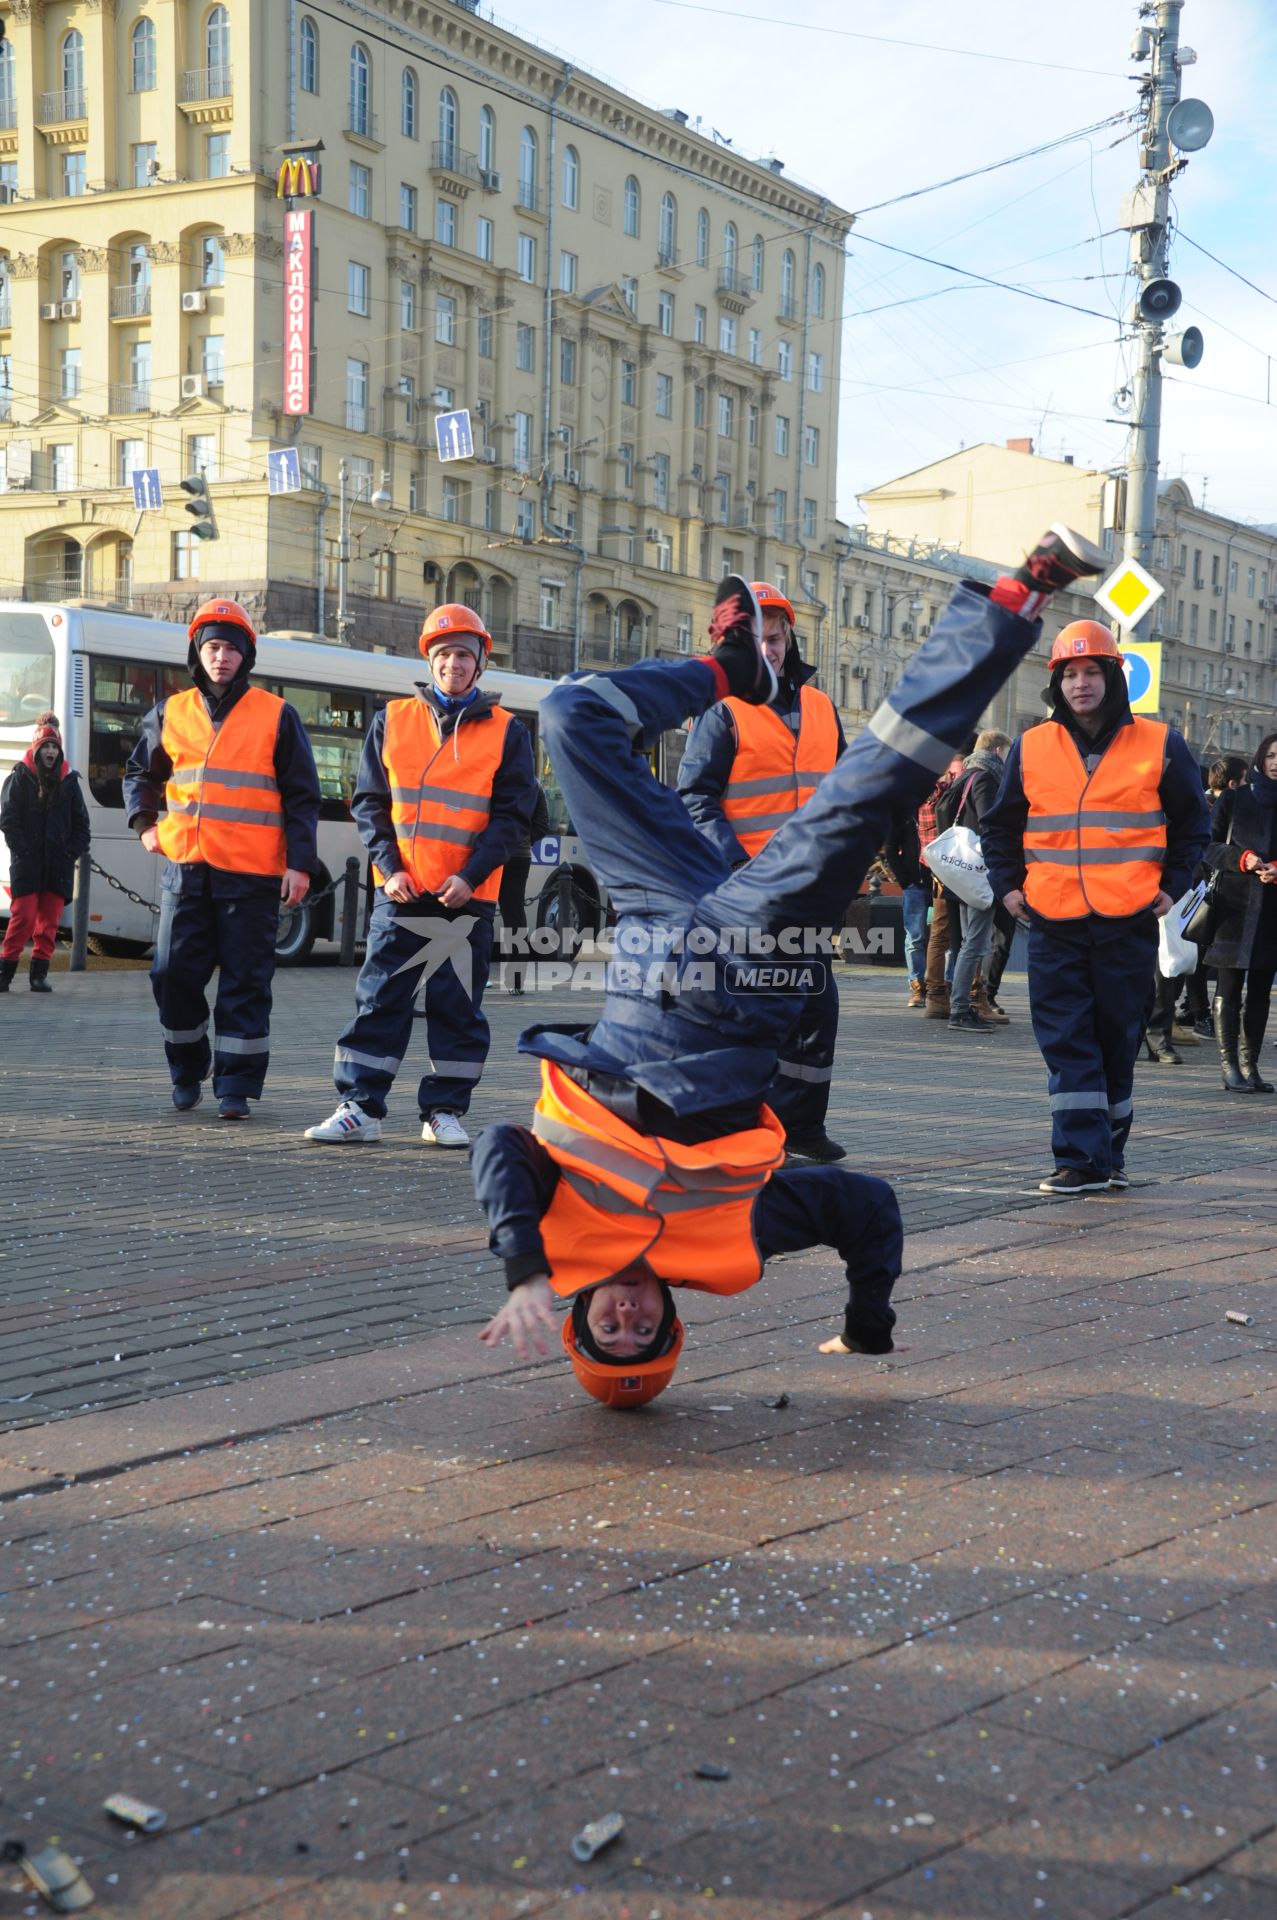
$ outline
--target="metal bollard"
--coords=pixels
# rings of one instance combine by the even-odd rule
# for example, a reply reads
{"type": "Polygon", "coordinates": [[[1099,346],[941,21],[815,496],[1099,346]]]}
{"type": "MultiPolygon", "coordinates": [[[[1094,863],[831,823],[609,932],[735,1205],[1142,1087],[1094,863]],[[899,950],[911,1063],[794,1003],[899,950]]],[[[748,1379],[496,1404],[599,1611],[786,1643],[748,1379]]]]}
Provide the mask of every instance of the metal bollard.
{"type": "Polygon", "coordinates": [[[340,947],[340,963],[344,966],[354,966],[359,909],[360,881],[360,861],[353,856],[346,858],[342,894],[342,925],[340,947]]]}
{"type": "Polygon", "coordinates": [[[91,870],[88,852],[77,857],[73,897],[71,954],[69,972],[84,972],[87,966],[87,944],[88,938],[91,870]]]}

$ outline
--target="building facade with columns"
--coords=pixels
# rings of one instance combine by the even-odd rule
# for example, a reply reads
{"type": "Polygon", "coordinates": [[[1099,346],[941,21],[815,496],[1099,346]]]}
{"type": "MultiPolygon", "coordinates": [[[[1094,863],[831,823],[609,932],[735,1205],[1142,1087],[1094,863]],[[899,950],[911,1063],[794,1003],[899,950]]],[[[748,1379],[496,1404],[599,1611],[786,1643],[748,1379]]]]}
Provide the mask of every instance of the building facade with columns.
{"type": "Polygon", "coordinates": [[[182,619],[210,592],[236,592],[263,629],[336,633],[340,598],[355,645],[413,649],[423,606],[463,598],[490,622],[500,664],[541,672],[699,646],[717,579],[728,569],[773,580],[794,598],[806,647],[834,661],[839,554],[834,496],[844,244],[851,217],[771,163],[699,134],[681,109],[652,109],[453,0],[383,0],[313,11],[297,0],[0,0],[0,595],[92,599],[182,619]],[[288,206],[312,212],[309,411],[284,412],[284,224],[288,206]],[[178,482],[196,471],[208,477],[220,538],[195,539],[178,482]],[[291,151],[320,159],[319,192],[287,201],[276,193],[281,159],[291,151]],[[436,453],[436,416],[469,409],[475,456],[446,462],[436,453]],[[268,454],[294,447],[302,490],[268,491],[268,454]],[[137,469],[159,470],[161,505],[139,512],[131,483],[137,469]]]}

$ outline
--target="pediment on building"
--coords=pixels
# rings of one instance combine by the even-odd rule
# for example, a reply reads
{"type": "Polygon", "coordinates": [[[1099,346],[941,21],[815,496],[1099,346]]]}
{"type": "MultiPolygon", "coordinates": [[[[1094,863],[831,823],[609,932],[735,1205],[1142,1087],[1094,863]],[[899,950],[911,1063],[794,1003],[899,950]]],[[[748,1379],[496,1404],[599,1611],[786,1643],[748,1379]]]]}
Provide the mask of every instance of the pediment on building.
{"type": "Polygon", "coordinates": [[[635,314],[627,302],[619,286],[613,284],[598,287],[580,296],[581,305],[590,307],[597,312],[604,313],[628,323],[634,323],[635,314]]]}
{"type": "Polygon", "coordinates": [[[84,417],[79,411],[59,404],[52,404],[44,408],[25,424],[31,427],[42,427],[64,425],[71,427],[78,427],[84,425],[84,417]]]}

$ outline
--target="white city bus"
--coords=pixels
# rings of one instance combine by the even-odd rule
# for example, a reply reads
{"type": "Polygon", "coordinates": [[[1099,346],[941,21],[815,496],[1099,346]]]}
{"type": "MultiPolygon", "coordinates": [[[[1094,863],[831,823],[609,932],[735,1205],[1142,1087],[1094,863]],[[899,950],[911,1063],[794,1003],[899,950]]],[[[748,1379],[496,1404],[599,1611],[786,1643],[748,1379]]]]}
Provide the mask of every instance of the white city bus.
{"type": "MultiPolygon", "coordinates": [[[[162,862],[147,854],[126,824],[121,779],[145,713],[167,694],[189,687],[187,631],[180,625],[87,607],[0,602],[0,781],[22,760],[38,713],[51,707],[61,719],[67,760],[80,773],[92,824],[92,859],[145,902],[157,904],[162,862]]],[[[347,857],[357,856],[367,891],[367,860],[349,811],[364,736],[373,714],[387,699],[408,694],[425,671],[421,660],[362,652],[313,639],[263,635],[259,641],[254,683],[289,700],[299,711],[313,745],[322,791],[317,894],[343,875],[347,857]]],[[[603,920],[600,892],[569,822],[539,739],[538,708],[554,681],[493,671],[482,682],[530,729],[550,811],[551,834],[534,846],[528,912],[533,926],[596,928],[603,920]]],[[[102,953],[145,953],[154,938],[155,914],[94,874],[90,891],[90,941],[102,953]]],[[[281,917],[279,956],[284,963],[299,961],[317,944],[341,941],[342,889],[281,917]]],[[[0,886],[8,877],[8,853],[0,839],[0,886]]],[[[8,912],[6,894],[0,896],[0,917],[8,912]]],[[[359,935],[363,928],[365,900],[361,894],[359,935]]]]}

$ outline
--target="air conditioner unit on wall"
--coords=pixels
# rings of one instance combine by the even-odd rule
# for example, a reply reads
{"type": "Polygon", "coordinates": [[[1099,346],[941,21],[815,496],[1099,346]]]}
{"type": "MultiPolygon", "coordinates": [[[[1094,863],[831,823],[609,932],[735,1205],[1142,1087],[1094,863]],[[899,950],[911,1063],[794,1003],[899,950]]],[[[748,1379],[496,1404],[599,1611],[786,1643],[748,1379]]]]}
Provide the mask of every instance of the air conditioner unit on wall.
{"type": "Polygon", "coordinates": [[[183,401],[205,397],[205,383],[204,376],[199,374],[187,374],[180,377],[180,396],[183,401]]]}
{"type": "Polygon", "coordinates": [[[578,468],[570,468],[565,471],[564,477],[566,484],[575,487],[580,486],[580,473],[578,468]]]}
{"type": "Polygon", "coordinates": [[[501,175],[499,171],[491,169],[480,169],[479,174],[480,186],[487,192],[496,193],[501,190],[501,175]]]}
{"type": "Polygon", "coordinates": [[[869,626],[869,619],[867,615],[859,614],[854,616],[852,624],[855,629],[867,630],[869,626]]]}
{"type": "Polygon", "coordinates": [[[78,299],[62,300],[58,309],[59,317],[64,320],[76,321],[80,319],[81,309],[81,304],[78,299]]]}
{"type": "Polygon", "coordinates": [[[208,300],[207,292],[203,290],[192,290],[181,293],[181,312],[186,313],[202,313],[207,310],[208,300]]]}
{"type": "Polygon", "coordinates": [[[40,318],[44,321],[56,321],[59,317],[59,303],[53,302],[40,304],[40,318]]]}
{"type": "Polygon", "coordinates": [[[482,445],[476,451],[476,459],[485,464],[497,464],[497,452],[495,447],[490,445],[482,445]]]}

